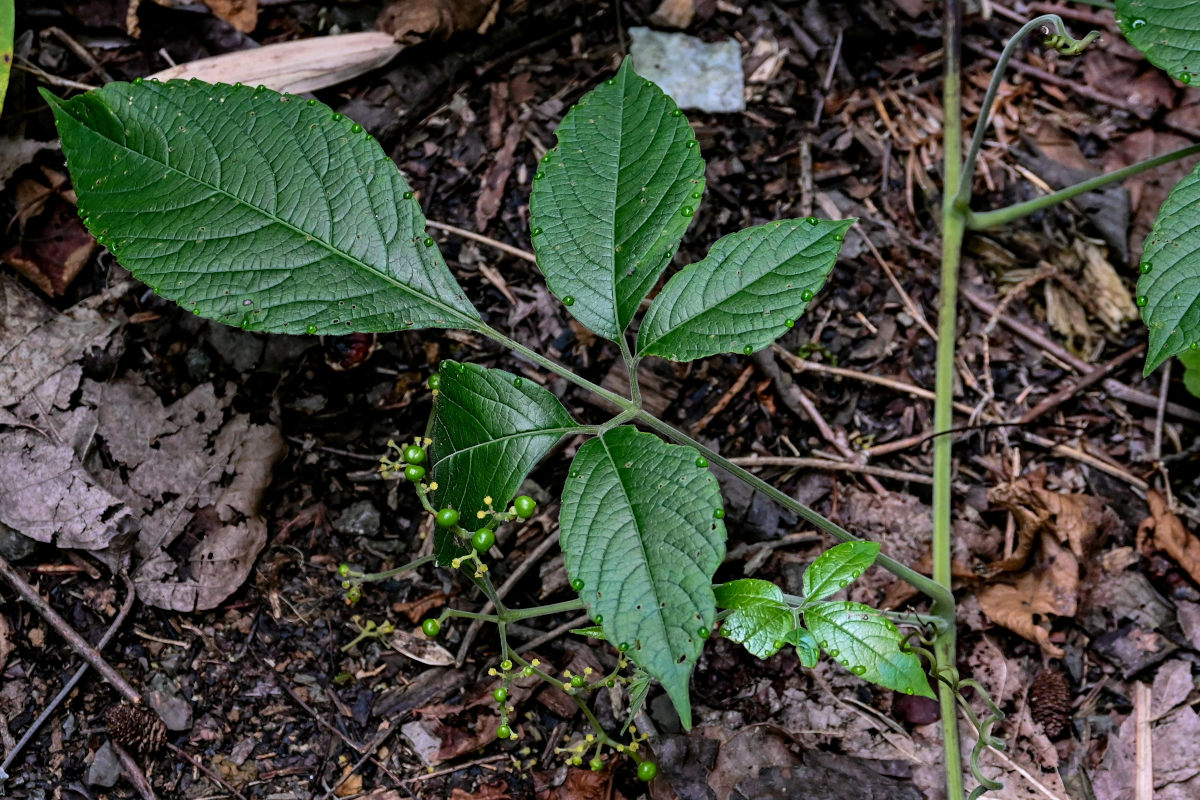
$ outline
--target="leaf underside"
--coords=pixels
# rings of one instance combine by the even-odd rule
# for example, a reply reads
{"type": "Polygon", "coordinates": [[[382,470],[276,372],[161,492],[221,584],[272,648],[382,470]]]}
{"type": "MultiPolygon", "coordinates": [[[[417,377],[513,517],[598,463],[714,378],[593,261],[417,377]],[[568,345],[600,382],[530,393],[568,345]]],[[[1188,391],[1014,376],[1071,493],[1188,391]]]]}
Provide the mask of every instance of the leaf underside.
{"type": "Polygon", "coordinates": [[[914,653],[900,651],[902,636],[894,624],[880,612],[863,604],[845,601],[817,602],[804,609],[805,622],[822,649],[832,658],[863,679],[889,689],[934,698],[920,660],[914,653]]]}
{"type": "Polygon", "coordinates": [[[478,315],[454,279],[425,228],[425,219],[400,172],[373,138],[323,104],[268,90],[190,81],[114,83],[66,101],[42,90],[54,113],[86,226],[127,269],[157,292],[203,317],[261,332],[337,334],[435,327],[473,327],[478,315]]]}
{"type": "Polygon", "coordinates": [[[1121,31],[1132,45],[1145,54],[1149,61],[1184,83],[1200,82],[1200,3],[1195,0],[1116,0],[1116,16],[1121,31]]]}
{"type": "Polygon", "coordinates": [[[658,86],[636,75],[627,59],[614,78],[593,90],[568,112],[557,130],[558,146],[548,153],[538,168],[530,198],[531,225],[538,264],[551,291],[566,303],[577,320],[598,335],[616,340],[627,327],[643,298],[658,279],[690,223],[705,186],[703,162],[692,129],[675,104],[658,86]]]}
{"type": "Polygon", "coordinates": [[[484,499],[491,496],[494,509],[503,512],[532,468],[565,436],[579,427],[555,396],[532,381],[501,370],[443,360],[440,369],[440,387],[434,403],[430,454],[433,466],[430,480],[438,485],[431,498],[436,508],[452,508],[460,512],[459,526],[471,531],[483,527],[487,520],[478,518],[477,512],[488,510],[484,499]]]}
{"type": "Polygon", "coordinates": [[[1139,278],[1137,290],[1139,298],[1145,298],[1141,316],[1149,329],[1149,345],[1145,370],[1147,375],[1168,358],[1200,346],[1200,221],[1200,165],[1172,189],[1160,210],[1143,249],[1143,273],[1139,278]]]}
{"type": "Polygon", "coordinates": [[[560,538],[569,577],[584,581],[580,596],[610,642],[628,645],[627,656],[661,683],[673,702],[685,727],[691,725],[688,679],[704,643],[699,629],[712,627],[716,608],[710,579],[725,556],[725,526],[713,513],[722,507],[719,488],[710,470],[697,466],[695,449],[667,444],[650,434],[623,425],[585,443],[577,453],[563,491],[560,538]]]}
{"type": "Polygon", "coordinates": [[[677,361],[687,361],[722,353],[750,353],[767,346],[786,333],[824,284],[837,259],[845,232],[855,220],[832,221],[812,219],[783,220],[743,230],[719,239],[705,259],[674,274],[654,300],[642,322],[638,336],[639,355],[656,355],[677,361]]]}

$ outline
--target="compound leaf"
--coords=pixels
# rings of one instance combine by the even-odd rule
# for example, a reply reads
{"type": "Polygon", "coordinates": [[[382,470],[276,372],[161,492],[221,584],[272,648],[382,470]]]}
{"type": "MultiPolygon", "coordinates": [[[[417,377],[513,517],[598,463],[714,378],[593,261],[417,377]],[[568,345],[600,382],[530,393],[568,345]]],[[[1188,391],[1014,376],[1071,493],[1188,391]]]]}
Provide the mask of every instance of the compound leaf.
{"type": "Polygon", "coordinates": [[[1184,83],[1200,82],[1200,4],[1193,0],[1116,0],[1116,14],[1120,29],[1130,43],[1145,54],[1148,60],[1184,83]]]}
{"type": "Polygon", "coordinates": [[[319,103],[265,89],[174,80],[167,82],[114,83],[66,101],[42,90],[54,113],[86,226],[126,267],[158,293],[202,316],[248,329],[287,333],[347,333],[435,327],[473,328],[478,318],[425,229],[425,219],[406,182],[375,140],[357,125],[319,103]]]}
{"type": "Polygon", "coordinates": [[[1200,345],[1200,214],[1200,165],[1171,190],[1161,208],[1143,248],[1143,258],[1137,292],[1144,322],[1149,327],[1149,345],[1145,370],[1147,375],[1168,358],[1200,345]]]}
{"type": "Polygon", "coordinates": [[[697,465],[698,453],[694,449],[666,444],[653,435],[621,425],[585,443],[576,454],[562,497],[560,540],[569,577],[584,582],[580,595],[608,641],[627,646],[626,654],[632,661],[662,683],[687,728],[692,722],[687,682],[704,643],[699,630],[713,626],[716,609],[711,579],[724,557],[726,533],[723,522],[714,515],[722,507],[718,484],[710,471],[697,465]]]}
{"type": "Polygon", "coordinates": [[[657,355],[679,362],[722,353],[751,353],[767,346],[788,331],[823,285],[835,263],[845,233],[855,220],[830,221],[812,218],[785,220],[743,230],[719,239],[705,259],[676,273],[653,301],[641,325],[638,337],[639,355],[657,355]]]}
{"type": "Polygon", "coordinates": [[[704,168],[690,125],[672,100],[659,87],[636,74],[627,58],[614,78],[594,89],[566,114],[557,131],[558,146],[547,153],[536,173],[530,200],[531,225],[538,264],[551,291],[566,303],[577,320],[600,336],[616,340],[628,326],[641,301],[660,276],[697,209],[705,185],[704,168]]]}
{"type": "Polygon", "coordinates": [[[895,625],[880,612],[863,604],[845,601],[817,602],[805,608],[804,615],[807,627],[829,656],[863,679],[889,689],[934,698],[920,660],[915,654],[902,651],[900,647],[903,638],[895,625]]]}
{"type": "Polygon", "coordinates": [[[875,542],[859,541],[839,544],[822,553],[804,572],[802,580],[805,599],[810,602],[819,600],[847,586],[873,564],[880,550],[880,544],[875,542]]]}
{"type": "Polygon", "coordinates": [[[436,508],[452,508],[460,512],[459,526],[475,531],[486,523],[476,513],[488,510],[484,499],[491,496],[494,509],[505,509],[532,468],[565,435],[576,431],[577,424],[553,394],[531,381],[497,369],[446,360],[440,366],[440,388],[435,399],[430,434],[433,441],[429,452],[433,466],[430,480],[438,485],[431,497],[436,508]]]}
{"type": "Polygon", "coordinates": [[[784,601],[782,590],[769,581],[754,579],[742,579],[713,587],[718,607],[734,611],[722,623],[721,633],[734,642],[743,644],[750,653],[761,659],[772,657],[787,641],[789,636],[795,628],[795,618],[791,609],[784,601]]]}

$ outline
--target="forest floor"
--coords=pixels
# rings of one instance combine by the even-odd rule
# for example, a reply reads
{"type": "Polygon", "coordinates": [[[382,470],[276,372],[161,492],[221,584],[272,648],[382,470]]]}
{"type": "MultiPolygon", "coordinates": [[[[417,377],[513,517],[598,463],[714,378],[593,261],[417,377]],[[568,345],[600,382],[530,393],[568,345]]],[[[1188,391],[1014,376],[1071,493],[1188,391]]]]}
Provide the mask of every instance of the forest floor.
{"type": "MultiPolygon", "coordinates": [[[[138,597],[102,654],[167,721],[172,745],[142,765],[158,797],[336,798],[577,799],[944,798],[936,704],[874,688],[828,661],[807,671],[790,650],[764,662],[714,636],[692,676],[696,726],[686,733],[656,687],[641,718],[662,775],[647,787],[623,758],[596,772],[568,766],[554,750],[587,726],[562,693],[548,686],[518,699],[514,743],[495,740],[495,631],[454,620],[431,647],[416,626],[446,605],[475,610],[483,603],[470,582],[431,567],[365,588],[360,603],[348,605],[336,567],[386,570],[430,551],[429,522],[408,486],[381,479],[377,466],[388,445],[424,434],[432,399],[425,382],[446,357],[503,368],[549,387],[579,420],[598,423],[611,415],[572,387],[478,338],[449,331],[323,338],[253,334],[195,318],[133,279],[82,228],[41,84],[61,95],[255,45],[374,28],[381,3],[302,2],[254,0],[207,3],[249,34],[197,3],[100,0],[18,3],[17,59],[0,133],[0,375],[0,551],[87,642],[100,640],[130,592],[106,565],[133,561],[138,597]],[[63,493],[36,530],[16,530],[5,487],[27,486],[79,480],[119,501],[66,540],[75,500],[63,493]],[[396,636],[355,645],[356,619],[395,622],[396,636]],[[217,549],[226,559],[207,574],[194,560],[217,549]],[[233,520],[214,510],[238,492],[233,520]]],[[[1192,165],[1180,162],[998,230],[969,235],[962,282],[954,517],[960,672],[979,681],[1007,715],[997,729],[1008,749],[982,753],[983,772],[1005,784],[989,798],[1124,800],[1148,773],[1160,800],[1200,798],[1199,565],[1160,552],[1167,527],[1187,541],[1200,509],[1199,405],[1183,386],[1178,366],[1142,378],[1143,328],[1132,296],[1141,244],[1167,191],[1192,165]],[[1105,381],[1079,380],[1113,361],[1105,381]]],[[[643,367],[649,409],[895,556],[928,572],[942,116],[940,12],[921,0],[694,2],[688,35],[739,43],[746,82],[744,113],[687,112],[707,163],[708,191],[674,263],[699,261],[718,237],[767,220],[809,216],[857,218],[829,282],[791,333],[763,353],[643,367]]],[[[450,268],[490,324],[606,386],[622,389],[619,352],[572,320],[529,261],[496,243],[528,252],[530,181],[564,111],[620,65],[633,26],[650,24],[657,1],[503,2],[490,22],[406,49],[384,66],[314,94],[373,133],[408,178],[429,220],[483,235],[436,232],[450,268]]],[[[1032,45],[1017,52],[978,171],[976,208],[997,207],[1200,139],[1200,94],[1162,75],[1122,40],[1111,13],[1083,5],[1010,1],[966,21],[964,103],[973,120],[1001,46],[1032,15],[1054,10],[1078,33],[1103,30],[1102,42],[1071,58],[1032,45]]],[[[109,744],[103,715],[121,696],[91,670],[10,766],[0,796],[22,798],[137,798],[109,744]]],[[[0,750],[7,754],[82,662],[43,615],[0,582],[0,750]]],[[[579,441],[567,439],[535,470],[525,490],[540,502],[534,520],[502,535],[493,576],[513,605],[555,602],[571,597],[557,542],[557,490],[579,441]]],[[[724,481],[730,554],[716,578],[762,577],[796,592],[804,567],[831,541],[737,483],[724,481]]],[[[568,614],[531,620],[511,634],[557,669],[609,663],[612,655],[566,630],[586,623],[568,614]]],[[[880,569],[854,585],[850,598],[890,609],[923,609],[922,600],[880,569]]],[[[600,720],[620,726],[622,700],[600,699],[600,720]]]]}

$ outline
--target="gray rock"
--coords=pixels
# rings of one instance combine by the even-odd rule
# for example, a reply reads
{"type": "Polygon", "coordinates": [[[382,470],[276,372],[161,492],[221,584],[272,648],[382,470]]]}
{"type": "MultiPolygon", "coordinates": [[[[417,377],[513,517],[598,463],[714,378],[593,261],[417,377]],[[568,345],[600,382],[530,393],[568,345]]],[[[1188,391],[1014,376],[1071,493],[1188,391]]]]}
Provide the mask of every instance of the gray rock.
{"type": "Polygon", "coordinates": [[[632,27],[629,31],[632,40],[630,50],[634,68],[640,75],[656,83],[682,108],[692,108],[712,112],[732,112],[745,110],[744,81],[738,42],[730,40],[710,44],[687,34],[658,32],[644,27],[632,27]]]}
{"type": "Polygon", "coordinates": [[[342,533],[357,536],[374,536],[380,531],[381,515],[377,508],[368,500],[362,500],[354,503],[341,511],[333,523],[335,529],[342,533]]]}
{"type": "Polygon", "coordinates": [[[121,765],[118,757],[110,742],[107,739],[96,753],[89,768],[85,779],[87,784],[95,786],[100,786],[108,788],[114,786],[121,774],[121,765]]]}

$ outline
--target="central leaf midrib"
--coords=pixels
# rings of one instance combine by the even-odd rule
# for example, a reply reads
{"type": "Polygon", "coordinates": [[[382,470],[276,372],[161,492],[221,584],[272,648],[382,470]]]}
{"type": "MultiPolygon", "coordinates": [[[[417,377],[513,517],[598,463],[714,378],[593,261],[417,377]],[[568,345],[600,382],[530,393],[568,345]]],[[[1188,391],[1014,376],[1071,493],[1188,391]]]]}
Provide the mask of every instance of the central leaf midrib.
{"type": "Polygon", "coordinates": [[[438,464],[461,454],[466,453],[478,448],[523,437],[529,437],[547,434],[555,434],[564,435],[573,431],[579,427],[577,424],[572,426],[540,429],[531,431],[520,431],[495,438],[455,450],[439,460],[438,464]]]}
{"type": "MultiPolygon", "coordinates": [[[[324,241],[319,235],[303,230],[292,223],[244,200],[221,187],[200,179],[169,164],[150,157],[87,126],[84,121],[72,114],[71,116],[81,128],[125,151],[170,171],[212,191],[233,200],[237,204],[248,209],[317,244],[346,262],[374,275],[418,300],[424,301],[465,322],[464,328],[475,330],[475,320],[437,298],[423,293],[401,282],[387,273],[383,272],[324,241]]],[[[120,120],[116,111],[108,104],[108,111],[120,120]]],[[[385,242],[385,250],[390,250],[385,242]]]]}

